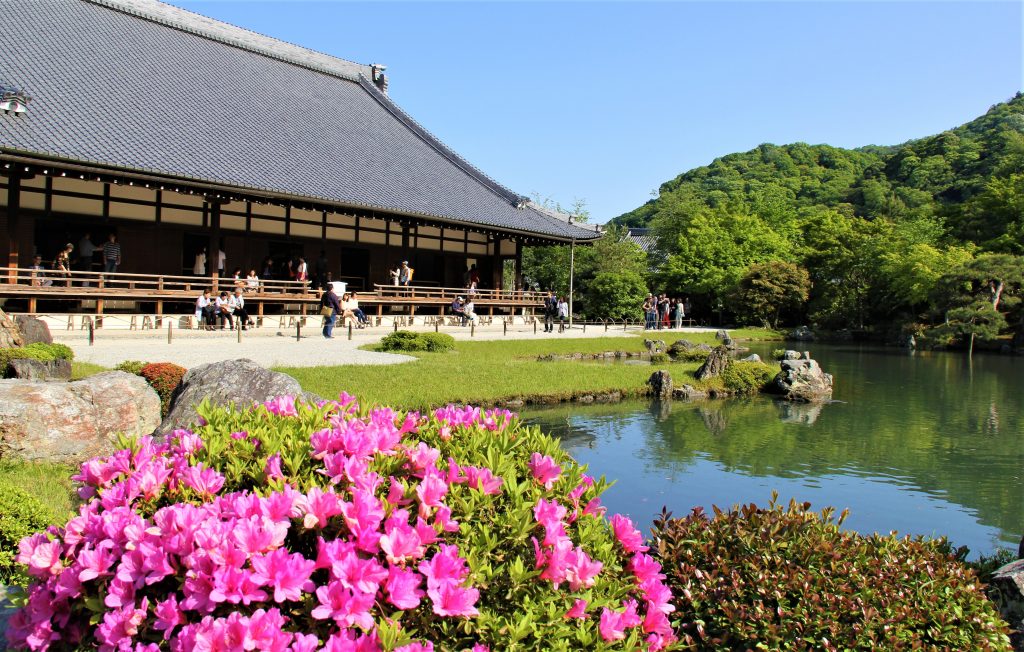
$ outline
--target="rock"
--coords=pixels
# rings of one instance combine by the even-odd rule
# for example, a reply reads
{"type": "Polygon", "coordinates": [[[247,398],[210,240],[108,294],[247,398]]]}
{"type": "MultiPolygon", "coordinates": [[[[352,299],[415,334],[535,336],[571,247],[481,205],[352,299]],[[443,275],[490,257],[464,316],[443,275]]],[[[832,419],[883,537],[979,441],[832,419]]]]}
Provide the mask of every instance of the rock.
{"type": "Polygon", "coordinates": [[[746,362],[762,362],[761,357],[757,354],[753,354],[743,357],[741,361],[746,362]]]}
{"type": "Polygon", "coordinates": [[[673,357],[676,357],[696,348],[696,345],[685,339],[679,339],[672,343],[666,352],[673,357]]]}
{"type": "Polygon", "coordinates": [[[786,401],[776,401],[780,409],[780,421],[784,423],[791,423],[805,425],[813,425],[821,414],[823,404],[819,402],[811,404],[786,401]]]}
{"type": "Polygon", "coordinates": [[[788,358],[781,361],[781,370],[769,385],[770,391],[780,394],[787,400],[809,402],[827,400],[832,396],[833,380],[831,375],[824,372],[814,359],[800,359],[796,360],[788,358]]]}
{"type": "Polygon", "coordinates": [[[726,330],[717,330],[715,337],[717,340],[726,340],[730,338],[726,330]]]}
{"type": "Polygon", "coordinates": [[[1021,642],[1020,638],[1024,638],[1024,559],[1019,559],[1005,565],[997,570],[992,576],[987,594],[999,608],[1001,617],[1017,632],[1017,650],[1021,642]]]}
{"type": "Polygon", "coordinates": [[[611,392],[596,394],[595,401],[599,403],[607,403],[618,402],[622,400],[622,396],[621,392],[617,391],[613,391],[611,392]]]}
{"type": "Polygon", "coordinates": [[[0,311],[0,348],[11,348],[23,345],[23,340],[19,329],[15,321],[8,316],[1,308],[0,311]]]}
{"type": "Polygon", "coordinates": [[[17,609],[16,605],[12,601],[10,595],[10,588],[0,584],[0,651],[7,649],[7,640],[5,635],[7,630],[7,623],[17,609]]]}
{"type": "Polygon", "coordinates": [[[590,394],[579,396],[575,398],[576,402],[584,404],[589,404],[595,402],[595,397],[590,394]]]}
{"type": "Polygon", "coordinates": [[[240,359],[201,365],[191,369],[184,375],[181,383],[175,391],[168,414],[158,428],[158,433],[167,434],[178,428],[187,428],[196,422],[198,415],[194,406],[207,399],[211,405],[225,407],[232,403],[238,408],[246,408],[256,403],[261,403],[279,396],[296,396],[311,402],[321,401],[320,397],[305,393],[295,379],[285,374],[268,370],[248,359],[240,359]]]}
{"type": "Polygon", "coordinates": [[[711,351],[707,359],[695,373],[695,378],[702,380],[706,378],[715,377],[719,376],[728,365],[731,360],[728,348],[724,345],[720,345],[711,351]]]}
{"type": "Polygon", "coordinates": [[[813,332],[807,326],[801,326],[788,334],[788,339],[799,341],[813,341],[815,337],[813,332]]]}
{"type": "Polygon", "coordinates": [[[707,398],[707,393],[697,389],[691,385],[687,384],[679,388],[675,388],[673,391],[673,397],[681,399],[693,400],[707,398]]]}
{"type": "Polygon", "coordinates": [[[664,399],[672,397],[672,379],[670,375],[667,371],[661,370],[652,374],[647,383],[652,389],[651,393],[656,397],[664,399]]]}
{"type": "Polygon", "coordinates": [[[782,360],[800,360],[801,356],[800,352],[792,350],[787,350],[783,353],[782,360]]]}
{"type": "Polygon", "coordinates": [[[661,353],[665,351],[665,342],[661,340],[655,340],[645,339],[644,342],[647,351],[652,354],[661,353]]]}
{"type": "Polygon", "coordinates": [[[35,343],[53,344],[52,336],[46,323],[39,319],[28,315],[17,315],[14,319],[21,334],[24,346],[35,343]]]}
{"type": "Polygon", "coordinates": [[[7,373],[8,377],[27,380],[42,381],[56,380],[61,381],[70,381],[72,369],[70,360],[60,360],[46,361],[30,359],[12,359],[9,363],[7,373]]]}
{"type": "Polygon", "coordinates": [[[76,382],[62,383],[43,382],[14,379],[0,381],[0,458],[41,459],[59,462],[79,463],[97,455],[108,454],[113,451],[112,440],[116,434],[149,435],[160,423],[160,398],[142,377],[118,371],[98,374],[76,382]]]}

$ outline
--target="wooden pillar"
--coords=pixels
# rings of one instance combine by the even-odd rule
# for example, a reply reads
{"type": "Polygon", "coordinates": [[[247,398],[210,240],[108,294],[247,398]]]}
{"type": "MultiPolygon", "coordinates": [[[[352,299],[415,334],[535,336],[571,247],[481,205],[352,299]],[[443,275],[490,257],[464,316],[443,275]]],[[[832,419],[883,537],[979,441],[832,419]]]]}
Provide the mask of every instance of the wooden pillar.
{"type": "MultiPolygon", "coordinates": [[[[153,250],[155,258],[153,262],[155,269],[159,270],[163,272],[162,262],[164,258],[163,252],[164,248],[162,229],[162,190],[158,189],[155,192],[156,201],[154,206],[155,216],[155,226],[153,232],[153,250]]],[[[175,264],[173,271],[174,274],[180,274],[179,266],[175,264]]]]}
{"type": "Polygon", "coordinates": [[[207,269],[212,279],[212,290],[215,295],[218,290],[218,263],[220,248],[221,199],[207,196],[206,201],[210,222],[210,234],[209,245],[207,251],[207,269]]]}
{"type": "Polygon", "coordinates": [[[409,260],[409,252],[410,228],[408,224],[402,224],[402,260],[409,260]]]}
{"type": "Polygon", "coordinates": [[[17,274],[13,269],[19,267],[20,211],[20,175],[12,172],[7,178],[7,207],[6,214],[7,226],[5,235],[7,254],[7,265],[9,269],[9,283],[15,283],[17,274]]]}
{"type": "Polygon", "coordinates": [[[515,242],[514,281],[516,288],[521,290],[523,288],[522,271],[522,245],[521,240],[517,239],[515,242]]]}
{"type": "MultiPolygon", "coordinates": [[[[245,267],[258,269],[260,265],[252,260],[251,241],[252,209],[252,202],[247,200],[246,205],[245,230],[243,245],[243,259],[245,262],[245,267]]],[[[246,269],[242,271],[247,273],[246,269]]]]}

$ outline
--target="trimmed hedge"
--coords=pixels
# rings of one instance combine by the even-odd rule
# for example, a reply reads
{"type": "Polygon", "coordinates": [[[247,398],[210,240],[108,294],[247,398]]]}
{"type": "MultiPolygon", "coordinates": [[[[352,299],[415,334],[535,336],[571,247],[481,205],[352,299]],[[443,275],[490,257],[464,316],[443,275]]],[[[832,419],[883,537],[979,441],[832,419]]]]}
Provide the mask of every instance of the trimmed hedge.
{"type": "Polygon", "coordinates": [[[751,505],[716,512],[711,519],[698,507],[686,518],[674,519],[664,512],[654,525],[656,556],[662,564],[675,597],[681,642],[703,650],[765,649],[884,650],[933,649],[970,650],[1010,650],[1008,630],[993,604],[987,600],[975,573],[964,565],[944,539],[928,540],[875,535],[868,537],[839,529],[846,512],[836,519],[831,508],[814,514],[807,503],[778,506],[774,496],[766,509],[751,505]]]}
{"type": "Polygon", "coordinates": [[[56,343],[52,344],[34,343],[23,347],[6,348],[0,349],[0,375],[6,376],[10,361],[14,359],[32,359],[42,361],[52,361],[61,359],[70,361],[74,359],[74,354],[71,348],[63,344],[56,343]]]}
{"type": "Polygon", "coordinates": [[[381,339],[380,346],[381,351],[417,351],[440,352],[451,350],[455,348],[455,341],[452,336],[441,333],[417,333],[401,330],[392,333],[381,339]]]}
{"type": "Polygon", "coordinates": [[[139,373],[159,395],[161,400],[161,416],[167,416],[173,394],[187,371],[184,367],[168,362],[146,364],[140,368],[139,373]]]}
{"type": "Polygon", "coordinates": [[[722,372],[721,377],[725,388],[736,393],[747,394],[757,393],[776,376],[776,370],[763,362],[743,361],[732,361],[722,372]]]}
{"type": "Polygon", "coordinates": [[[21,566],[15,563],[15,555],[18,549],[18,544],[23,538],[41,530],[61,520],[59,516],[30,494],[10,484],[0,476],[0,584],[23,584],[28,580],[21,566]]]}

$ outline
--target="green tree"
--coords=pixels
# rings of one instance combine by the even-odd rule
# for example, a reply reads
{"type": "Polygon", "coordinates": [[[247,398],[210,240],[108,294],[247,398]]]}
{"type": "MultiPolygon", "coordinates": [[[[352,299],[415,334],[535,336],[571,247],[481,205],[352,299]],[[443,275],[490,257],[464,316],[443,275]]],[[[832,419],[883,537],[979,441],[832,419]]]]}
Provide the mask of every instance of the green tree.
{"type": "Polygon", "coordinates": [[[806,270],[794,264],[783,261],[772,261],[765,263],[752,265],[739,282],[732,298],[733,311],[748,322],[761,324],[774,329],[779,323],[780,319],[791,319],[801,312],[808,298],[811,285],[809,274],[806,270]]]}
{"type": "MultiPolygon", "coordinates": [[[[995,340],[1008,325],[1007,315],[1020,314],[1024,281],[1024,257],[1001,254],[984,254],[942,277],[936,287],[935,304],[942,317],[942,323],[931,330],[932,335],[939,338],[968,339],[969,351],[973,351],[974,339],[995,340]]],[[[1024,322],[1019,322],[1018,328],[1024,326],[1024,322]]]]}
{"type": "Polygon", "coordinates": [[[619,272],[607,271],[599,273],[587,283],[585,294],[586,315],[591,319],[611,319],[638,318],[642,304],[647,294],[647,286],[642,276],[635,272],[619,272]]]}

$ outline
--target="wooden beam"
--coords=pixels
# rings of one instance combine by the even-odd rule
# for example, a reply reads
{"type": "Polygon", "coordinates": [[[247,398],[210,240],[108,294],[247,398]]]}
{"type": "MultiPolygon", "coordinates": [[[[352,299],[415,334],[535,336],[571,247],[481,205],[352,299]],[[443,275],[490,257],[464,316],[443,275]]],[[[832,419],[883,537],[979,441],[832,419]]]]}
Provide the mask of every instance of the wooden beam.
{"type": "Polygon", "coordinates": [[[20,217],[20,177],[15,173],[7,177],[7,208],[6,212],[7,224],[6,234],[7,246],[7,264],[9,268],[9,283],[16,283],[17,273],[13,270],[19,267],[20,217]]]}

